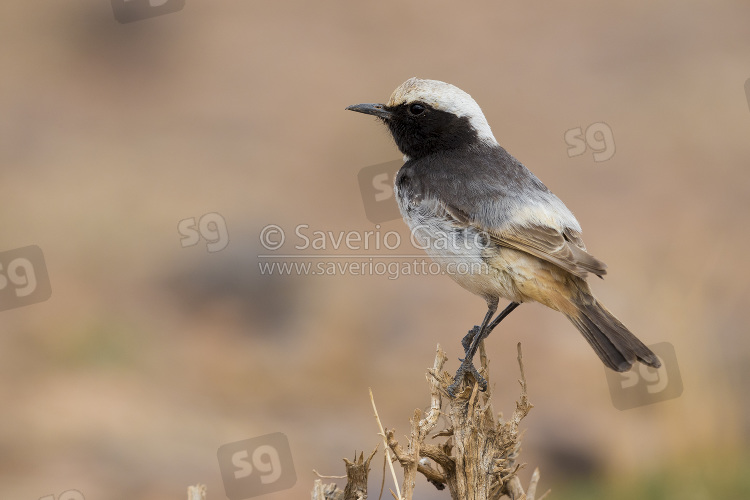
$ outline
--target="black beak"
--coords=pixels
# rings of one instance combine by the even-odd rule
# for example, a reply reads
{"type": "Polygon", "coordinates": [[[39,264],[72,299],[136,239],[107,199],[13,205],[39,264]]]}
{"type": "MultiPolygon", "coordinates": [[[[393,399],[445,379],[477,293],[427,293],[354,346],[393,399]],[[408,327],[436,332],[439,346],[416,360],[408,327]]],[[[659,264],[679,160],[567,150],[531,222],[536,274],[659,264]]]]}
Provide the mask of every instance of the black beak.
{"type": "Polygon", "coordinates": [[[356,105],[347,106],[346,110],[349,110],[361,113],[372,115],[386,120],[392,118],[392,113],[385,108],[387,107],[383,104],[356,104],[356,105]]]}

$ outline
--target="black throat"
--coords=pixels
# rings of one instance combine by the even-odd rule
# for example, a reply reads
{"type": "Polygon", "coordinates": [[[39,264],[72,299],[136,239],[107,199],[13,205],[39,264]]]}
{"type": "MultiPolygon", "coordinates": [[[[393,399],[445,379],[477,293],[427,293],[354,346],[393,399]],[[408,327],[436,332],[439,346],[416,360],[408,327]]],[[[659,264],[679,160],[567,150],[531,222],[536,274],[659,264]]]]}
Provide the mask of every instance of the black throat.
{"type": "Polygon", "coordinates": [[[458,149],[479,144],[480,140],[476,131],[471,125],[468,116],[459,117],[451,113],[428,107],[426,111],[416,116],[410,112],[407,104],[385,108],[392,113],[392,117],[384,120],[388,127],[400,151],[412,159],[420,158],[439,151],[458,149]]]}

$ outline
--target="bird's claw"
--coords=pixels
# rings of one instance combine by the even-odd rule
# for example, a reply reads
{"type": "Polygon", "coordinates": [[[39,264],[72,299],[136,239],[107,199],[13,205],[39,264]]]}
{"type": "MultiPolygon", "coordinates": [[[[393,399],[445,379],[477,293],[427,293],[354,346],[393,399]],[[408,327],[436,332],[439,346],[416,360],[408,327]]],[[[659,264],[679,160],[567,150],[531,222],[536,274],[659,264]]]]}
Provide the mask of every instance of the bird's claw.
{"type": "Polygon", "coordinates": [[[465,375],[469,373],[474,377],[479,386],[479,388],[483,393],[487,388],[487,381],[481,376],[471,360],[464,359],[456,373],[453,383],[447,389],[451,397],[455,397],[455,392],[459,387],[465,375]]]}

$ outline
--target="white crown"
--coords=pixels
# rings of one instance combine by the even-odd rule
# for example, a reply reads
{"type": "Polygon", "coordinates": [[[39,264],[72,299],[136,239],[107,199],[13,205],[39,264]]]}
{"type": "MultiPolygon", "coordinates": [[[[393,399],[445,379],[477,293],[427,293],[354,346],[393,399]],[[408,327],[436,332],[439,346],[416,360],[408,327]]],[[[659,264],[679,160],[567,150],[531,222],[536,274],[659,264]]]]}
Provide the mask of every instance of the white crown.
{"type": "Polygon", "coordinates": [[[469,94],[455,86],[441,81],[420,79],[413,77],[401,84],[392,94],[387,104],[389,107],[416,102],[421,102],[427,104],[436,109],[454,114],[459,117],[468,117],[471,125],[476,131],[480,140],[491,145],[498,144],[480,107],[469,94]]]}

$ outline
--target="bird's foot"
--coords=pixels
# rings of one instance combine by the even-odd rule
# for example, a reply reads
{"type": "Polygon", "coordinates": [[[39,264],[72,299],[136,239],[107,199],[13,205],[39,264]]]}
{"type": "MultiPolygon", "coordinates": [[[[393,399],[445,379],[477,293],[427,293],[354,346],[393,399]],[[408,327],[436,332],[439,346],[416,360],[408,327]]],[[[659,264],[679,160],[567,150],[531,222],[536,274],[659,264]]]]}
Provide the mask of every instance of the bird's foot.
{"type": "Polygon", "coordinates": [[[473,340],[476,335],[479,334],[480,326],[475,326],[462,338],[461,343],[465,351],[465,355],[468,355],[469,350],[473,340]]]}
{"type": "Polygon", "coordinates": [[[462,360],[462,363],[456,373],[453,383],[449,386],[447,390],[451,397],[454,397],[456,390],[460,387],[461,383],[466,375],[471,374],[479,386],[479,388],[483,393],[487,388],[487,381],[481,376],[471,360],[468,358],[462,360]]]}

